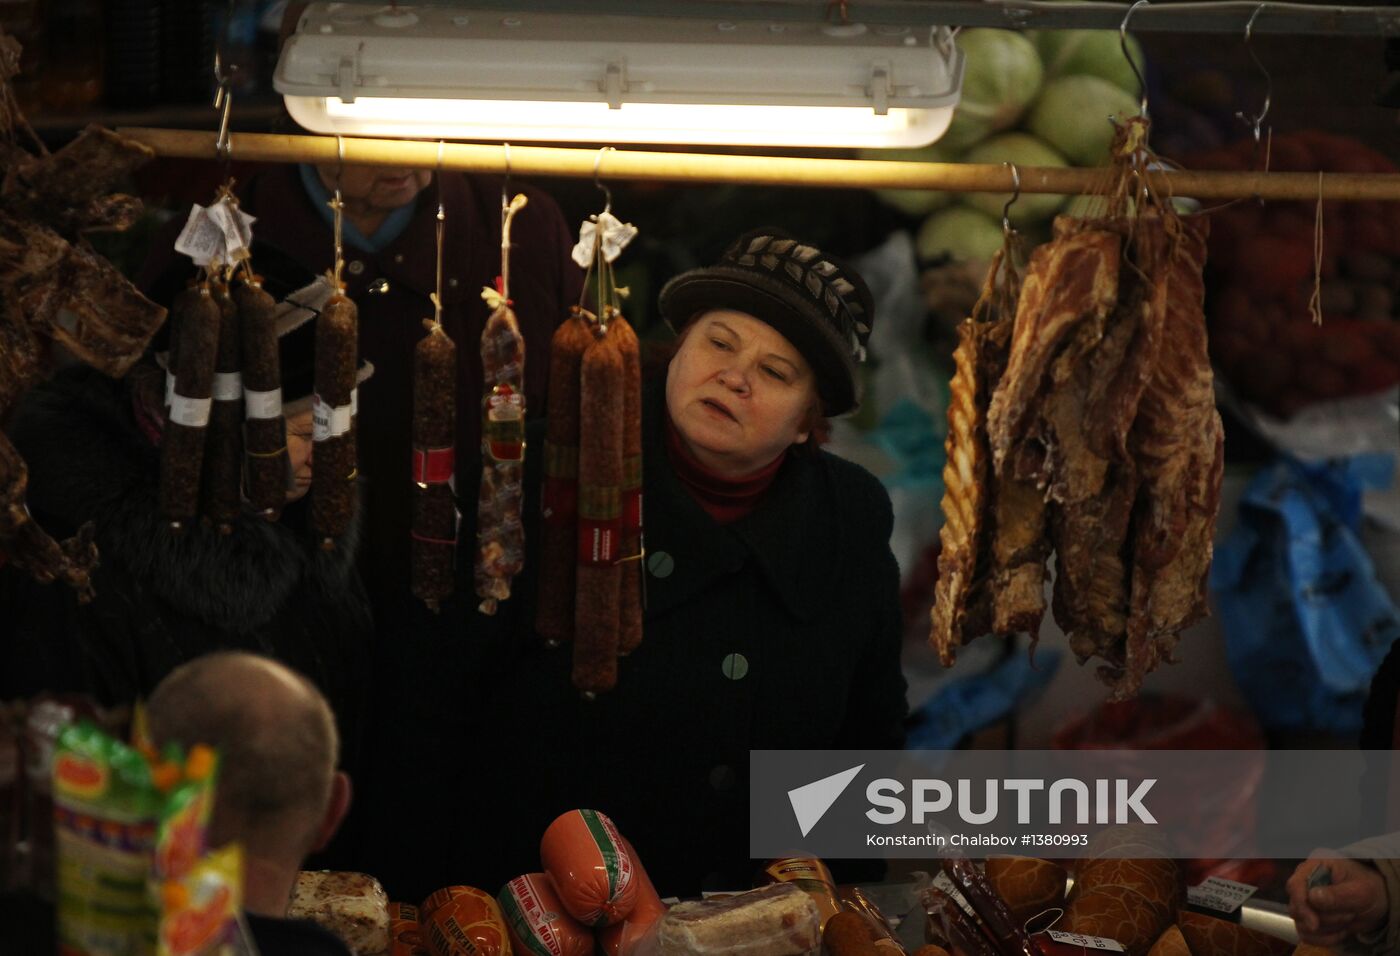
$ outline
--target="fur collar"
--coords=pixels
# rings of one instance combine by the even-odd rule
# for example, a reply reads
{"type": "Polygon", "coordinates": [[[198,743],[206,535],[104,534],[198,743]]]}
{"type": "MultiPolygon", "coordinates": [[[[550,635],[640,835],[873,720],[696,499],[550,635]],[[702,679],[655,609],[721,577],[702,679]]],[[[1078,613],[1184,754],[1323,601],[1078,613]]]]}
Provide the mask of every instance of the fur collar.
{"type": "Polygon", "coordinates": [[[270,523],[249,513],[235,523],[232,534],[220,535],[213,528],[195,527],[179,538],[167,532],[158,507],[159,451],[147,441],[135,424],[126,387],[86,368],[65,371],[27,395],[8,432],[30,467],[29,503],[37,519],[55,536],[68,535],[85,521],[94,521],[102,563],[126,573],[102,577],[118,581],[125,577],[179,612],[226,631],[248,632],[268,624],[290,601],[338,600],[353,583],[355,550],[359,536],[359,516],[335,552],[321,552],[305,532],[306,499],[288,508],[280,522],[270,523]]]}

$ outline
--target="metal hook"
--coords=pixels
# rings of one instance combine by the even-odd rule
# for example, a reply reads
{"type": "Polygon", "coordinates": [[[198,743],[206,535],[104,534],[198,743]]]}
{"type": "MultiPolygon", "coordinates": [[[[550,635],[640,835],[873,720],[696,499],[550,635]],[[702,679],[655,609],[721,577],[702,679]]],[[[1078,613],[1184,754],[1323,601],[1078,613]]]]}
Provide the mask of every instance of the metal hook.
{"type": "Polygon", "coordinates": [[[1266,91],[1260,114],[1249,118],[1242,110],[1235,114],[1240,121],[1251,127],[1256,145],[1260,142],[1262,123],[1270,111],[1272,94],[1272,76],[1259,58],[1251,44],[1252,32],[1255,22],[1268,4],[1260,3],[1247,22],[1244,34],[1246,49],[1256,66],[1264,76],[1266,81],[1266,91]]]}
{"type": "Polygon", "coordinates": [[[1014,230],[1009,219],[1009,211],[1011,207],[1019,198],[1021,194],[1021,181],[1016,164],[1008,162],[1003,165],[1009,166],[1011,172],[1014,192],[1003,208],[1002,215],[1002,223],[1004,234],[1011,234],[1014,230]]]}
{"type": "Polygon", "coordinates": [[[1127,46],[1127,30],[1130,18],[1139,6],[1150,5],[1149,0],[1137,0],[1128,9],[1120,26],[1120,47],[1125,58],[1129,64],[1139,85],[1140,99],[1140,114],[1144,120],[1148,119],[1148,102],[1146,82],[1127,46]]]}
{"type": "Polygon", "coordinates": [[[213,104],[214,109],[222,109],[215,146],[216,157],[227,167],[231,159],[231,141],[229,135],[229,127],[233,94],[230,74],[225,72],[222,52],[227,43],[234,10],[234,0],[229,0],[221,37],[216,41],[214,50],[213,71],[216,86],[213,104]]]}
{"type": "Polygon", "coordinates": [[[594,175],[594,180],[595,186],[604,193],[605,199],[604,215],[609,214],[611,209],[612,196],[609,188],[601,182],[600,175],[601,163],[605,153],[609,151],[615,151],[615,147],[611,146],[602,146],[595,160],[594,175]]]}

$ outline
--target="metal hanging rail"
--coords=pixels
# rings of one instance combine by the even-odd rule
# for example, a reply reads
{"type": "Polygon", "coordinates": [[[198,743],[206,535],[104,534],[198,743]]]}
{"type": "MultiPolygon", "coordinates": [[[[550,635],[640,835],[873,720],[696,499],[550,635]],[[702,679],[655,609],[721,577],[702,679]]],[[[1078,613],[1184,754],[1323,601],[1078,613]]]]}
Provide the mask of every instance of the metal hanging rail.
{"type": "MultiPolygon", "coordinates": [[[[232,159],[259,162],[336,163],[342,146],[346,164],[450,169],[482,173],[694,183],[734,183],[835,188],[901,188],[967,192],[1013,192],[1012,171],[1008,165],[951,164],[669,152],[609,149],[605,155],[594,149],[487,145],[323,136],[232,133],[227,148],[232,159]]],[[[1208,200],[1256,197],[1273,200],[1400,201],[1400,174],[1170,171],[1149,173],[1159,193],[1208,200]]],[[[160,156],[211,160],[224,155],[216,150],[216,133],[204,131],[121,127],[116,132],[150,146],[160,156]]],[[[1093,190],[1104,182],[1105,169],[1018,167],[1020,192],[1076,195],[1093,190]]]]}
{"type": "MultiPolygon", "coordinates": [[[[1243,0],[1190,0],[1178,3],[1156,2],[1133,16],[1133,32],[1217,33],[1239,35],[1254,11],[1266,7],[1253,28],[1260,34],[1379,36],[1400,35],[1400,7],[1243,0]]],[[[927,30],[931,26],[997,27],[1019,29],[1117,29],[1128,4],[1094,0],[1082,3],[1066,3],[1053,0],[847,0],[849,20],[879,29],[904,27],[927,30]]],[[[589,9],[597,14],[680,17],[736,21],[819,22],[826,18],[831,5],[827,0],[666,0],[590,0],[589,9]]],[[[520,13],[578,12],[578,0],[459,0],[458,5],[520,13]]]]}

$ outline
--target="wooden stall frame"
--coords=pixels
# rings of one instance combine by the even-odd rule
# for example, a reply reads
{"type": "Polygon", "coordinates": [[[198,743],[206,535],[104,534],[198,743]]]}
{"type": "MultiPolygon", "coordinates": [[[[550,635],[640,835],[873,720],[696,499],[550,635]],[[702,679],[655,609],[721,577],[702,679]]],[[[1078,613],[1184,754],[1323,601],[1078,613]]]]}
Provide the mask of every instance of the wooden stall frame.
{"type": "MultiPolygon", "coordinates": [[[[896,188],[967,192],[1013,192],[1012,173],[1008,165],[954,164],[607,149],[488,145],[430,141],[305,135],[232,133],[230,157],[241,161],[336,163],[342,143],[344,162],[353,165],[441,168],[481,173],[662,182],[719,183],[836,188],[896,188]]],[[[1148,173],[1159,194],[1215,201],[1254,197],[1267,200],[1400,201],[1400,173],[1257,172],[1174,170],[1148,173]]],[[[216,132],[120,126],[116,132],[152,147],[159,156],[215,160],[216,132]]],[[[1021,192],[1078,195],[1101,185],[1108,168],[1017,167],[1021,192]]]]}

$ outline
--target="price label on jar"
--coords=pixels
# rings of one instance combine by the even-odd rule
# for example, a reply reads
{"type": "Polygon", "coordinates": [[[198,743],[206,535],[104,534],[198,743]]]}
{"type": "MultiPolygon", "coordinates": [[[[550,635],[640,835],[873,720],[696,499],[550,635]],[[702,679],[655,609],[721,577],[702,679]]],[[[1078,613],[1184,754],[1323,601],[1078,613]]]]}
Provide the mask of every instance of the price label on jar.
{"type": "Polygon", "coordinates": [[[1054,930],[1048,930],[1047,935],[1057,942],[1088,949],[1122,953],[1126,950],[1118,941],[1112,939],[1054,930]]]}
{"type": "Polygon", "coordinates": [[[1234,912],[1257,891],[1257,887],[1248,884],[1212,876],[1199,885],[1187,888],[1188,903],[1193,905],[1227,914],[1234,912]]]}

